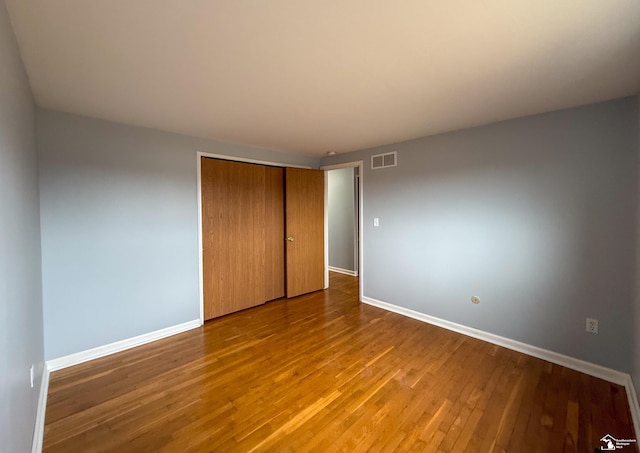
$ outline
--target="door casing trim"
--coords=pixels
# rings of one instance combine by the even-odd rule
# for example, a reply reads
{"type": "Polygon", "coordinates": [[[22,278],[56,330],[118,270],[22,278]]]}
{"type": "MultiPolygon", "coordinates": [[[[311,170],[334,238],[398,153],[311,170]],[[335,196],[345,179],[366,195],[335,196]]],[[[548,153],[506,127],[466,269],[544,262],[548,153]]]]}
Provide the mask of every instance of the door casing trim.
{"type": "MultiPolygon", "coordinates": [[[[359,300],[362,301],[363,297],[364,268],[363,257],[363,235],[364,237],[363,225],[363,160],[331,165],[323,166],[319,169],[326,171],[347,168],[359,168],[358,189],[359,193],[358,200],[358,227],[359,231],[358,240],[358,267],[359,281],[359,300]]],[[[325,177],[325,243],[325,288],[329,287],[329,264],[328,221],[328,177],[325,177]]]]}

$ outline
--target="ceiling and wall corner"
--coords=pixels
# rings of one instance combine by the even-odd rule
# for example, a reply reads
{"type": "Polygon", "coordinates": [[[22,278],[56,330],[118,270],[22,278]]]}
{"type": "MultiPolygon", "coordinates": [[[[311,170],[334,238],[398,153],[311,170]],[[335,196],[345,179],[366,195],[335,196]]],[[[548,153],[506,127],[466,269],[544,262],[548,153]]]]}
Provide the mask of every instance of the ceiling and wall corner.
{"type": "Polygon", "coordinates": [[[640,3],[636,0],[580,0],[521,2],[455,0],[447,1],[374,2],[354,0],[333,3],[286,0],[251,2],[220,0],[214,2],[73,0],[56,1],[6,0],[36,100],[39,107],[190,135],[320,156],[328,150],[346,152],[503,120],[636,94],[640,88],[640,3]]]}

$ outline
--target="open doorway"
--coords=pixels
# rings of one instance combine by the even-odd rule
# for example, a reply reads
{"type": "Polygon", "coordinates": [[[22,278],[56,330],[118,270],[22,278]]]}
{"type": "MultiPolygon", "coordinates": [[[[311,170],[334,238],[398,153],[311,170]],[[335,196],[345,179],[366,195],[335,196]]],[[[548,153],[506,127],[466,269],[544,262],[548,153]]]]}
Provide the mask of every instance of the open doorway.
{"type": "Polygon", "coordinates": [[[325,280],[327,287],[331,285],[329,273],[349,276],[358,279],[359,295],[360,300],[362,296],[362,180],[362,161],[323,167],[327,175],[325,179],[325,214],[325,260],[327,264],[325,280]]]}

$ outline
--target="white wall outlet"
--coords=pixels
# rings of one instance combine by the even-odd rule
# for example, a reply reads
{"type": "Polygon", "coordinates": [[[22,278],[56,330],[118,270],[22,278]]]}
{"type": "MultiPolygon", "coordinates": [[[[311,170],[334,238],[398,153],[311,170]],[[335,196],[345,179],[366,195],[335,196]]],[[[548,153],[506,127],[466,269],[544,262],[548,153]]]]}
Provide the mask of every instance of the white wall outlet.
{"type": "Polygon", "coordinates": [[[471,302],[475,304],[479,304],[480,303],[480,299],[476,296],[472,296],[471,298],[471,302]]]}
{"type": "Polygon", "coordinates": [[[586,331],[592,333],[597,334],[598,332],[598,320],[596,319],[590,318],[586,318],[586,331]]]}
{"type": "Polygon", "coordinates": [[[379,217],[378,219],[377,217],[373,219],[373,225],[374,227],[378,227],[379,225],[379,217]]]}
{"type": "Polygon", "coordinates": [[[32,364],[30,368],[30,384],[31,388],[34,388],[34,365],[32,364]]]}

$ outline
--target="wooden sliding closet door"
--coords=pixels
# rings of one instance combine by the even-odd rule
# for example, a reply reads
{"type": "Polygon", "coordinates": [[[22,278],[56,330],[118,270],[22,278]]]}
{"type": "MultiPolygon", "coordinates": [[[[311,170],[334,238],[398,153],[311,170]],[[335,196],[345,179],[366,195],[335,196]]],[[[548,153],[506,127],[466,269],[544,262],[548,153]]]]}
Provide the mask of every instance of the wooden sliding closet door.
{"type": "Polygon", "coordinates": [[[325,175],[324,171],[293,168],[285,168],[285,199],[286,213],[285,217],[286,239],[286,275],[287,297],[292,297],[324,288],[324,181],[325,175]]]}
{"type": "Polygon", "coordinates": [[[201,163],[202,217],[204,313],[205,320],[220,316],[260,304],[265,303],[265,184],[266,172],[264,166],[247,164],[230,161],[202,158],[201,163]]]}
{"type": "Polygon", "coordinates": [[[204,318],[208,320],[286,296],[290,297],[322,289],[324,285],[324,171],[274,167],[207,158],[201,158],[201,170],[204,318]]]}

